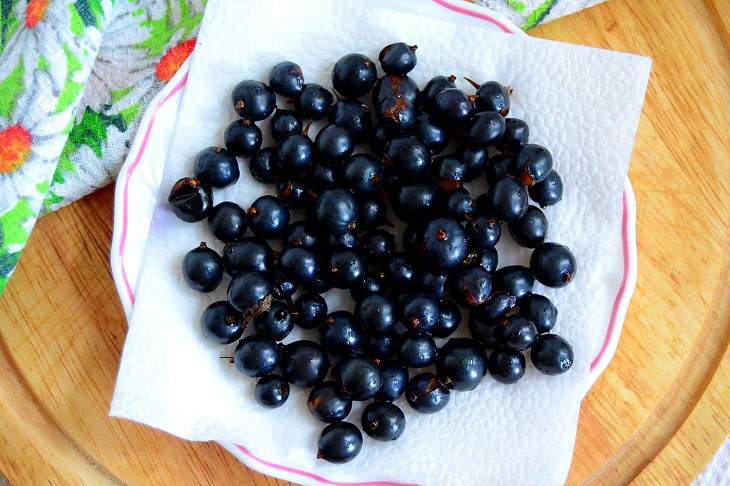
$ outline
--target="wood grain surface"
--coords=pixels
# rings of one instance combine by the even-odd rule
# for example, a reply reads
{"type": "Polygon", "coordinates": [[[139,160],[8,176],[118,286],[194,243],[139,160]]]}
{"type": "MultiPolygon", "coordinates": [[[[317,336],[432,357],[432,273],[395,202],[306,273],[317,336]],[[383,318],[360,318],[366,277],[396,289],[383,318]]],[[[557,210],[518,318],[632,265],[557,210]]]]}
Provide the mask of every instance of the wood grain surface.
{"type": "MultiPolygon", "coordinates": [[[[613,0],[531,31],[534,36],[651,56],[654,63],[629,172],[637,197],[638,281],[615,358],[583,402],[569,484],[690,484],[730,432],[730,235],[730,3],[725,0],[645,1],[613,0]]],[[[107,416],[127,326],[110,276],[109,261],[114,189],[108,187],[39,221],[0,303],[0,472],[14,485],[53,484],[230,484],[289,485],[247,469],[216,444],[186,442],[150,428],[107,416]]]]}

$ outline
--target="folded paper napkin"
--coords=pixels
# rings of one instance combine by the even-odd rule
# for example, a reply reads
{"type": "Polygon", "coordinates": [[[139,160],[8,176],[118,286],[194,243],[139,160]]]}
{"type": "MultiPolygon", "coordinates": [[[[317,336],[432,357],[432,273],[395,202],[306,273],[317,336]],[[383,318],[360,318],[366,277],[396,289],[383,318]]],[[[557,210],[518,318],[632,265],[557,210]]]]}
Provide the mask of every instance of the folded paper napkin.
{"type": "MultiPolygon", "coordinates": [[[[114,2],[110,0],[3,0],[0,23],[0,293],[9,279],[38,216],[62,207],[107,184],[115,177],[125,157],[146,105],[171,77],[192,51],[206,0],[131,0],[114,2]]],[[[479,4],[497,10],[525,29],[594,4],[598,0],[477,0],[479,4]]]]}
{"type": "MultiPolygon", "coordinates": [[[[357,1],[321,0],[315,12],[306,3],[292,0],[273,2],[210,0],[195,50],[144,255],[137,294],[110,414],[145,423],[190,440],[228,440],[244,445],[258,457],[340,481],[386,480],[436,484],[563,484],[572,454],[580,401],[588,375],[596,323],[609,314],[620,282],[622,262],[610,261],[608,249],[619,241],[622,191],[651,63],[647,58],[512,35],[497,34],[479,28],[387,10],[357,1]],[[550,223],[550,240],[567,244],[576,255],[580,266],[574,283],[563,289],[535,288],[553,299],[561,313],[556,331],[574,345],[576,363],[568,373],[558,377],[543,376],[530,367],[523,380],[512,386],[501,385],[488,377],[471,393],[454,393],[446,410],[434,415],[417,415],[400,399],[408,418],[404,435],[393,443],[377,443],[366,437],[361,455],[346,465],[334,465],[315,459],[317,437],[322,427],[305,408],[307,390],[294,389],[286,406],[275,410],[262,409],[253,400],[254,381],[245,377],[220,356],[230,356],[235,345],[226,348],[205,342],[197,319],[207,304],[225,298],[226,281],[210,296],[188,290],[179,273],[184,254],[203,240],[221,251],[205,224],[184,224],[172,214],[165,200],[174,181],[192,172],[192,159],[201,148],[221,143],[223,130],[235,117],[228,93],[237,82],[246,78],[265,79],[271,66],[281,60],[294,60],[302,66],[307,81],[328,85],[333,62],[348,52],[361,52],[375,59],[381,47],[398,40],[418,44],[418,64],[411,76],[422,86],[433,74],[465,75],[478,80],[498,80],[514,88],[511,115],[527,120],[533,141],[550,147],[566,188],[563,202],[546,210],[550,223]]],[[[271,189],[253,180],[245,168],[235,186],[216,193],[217,200],[232,200],[244,207],[271,189]]],[[[506,236],[500,244],[501,264],[527,263],[530,251],[515,247],[506,236]]],[[[326,296],[332,309],[353,307],[346,292],[330,291],[326,296]]],[[[313,335],[297,329],[285,342],[313,335]]],[[[360,408],[355,406],[349,420],[358,422],[360,408]]]]}

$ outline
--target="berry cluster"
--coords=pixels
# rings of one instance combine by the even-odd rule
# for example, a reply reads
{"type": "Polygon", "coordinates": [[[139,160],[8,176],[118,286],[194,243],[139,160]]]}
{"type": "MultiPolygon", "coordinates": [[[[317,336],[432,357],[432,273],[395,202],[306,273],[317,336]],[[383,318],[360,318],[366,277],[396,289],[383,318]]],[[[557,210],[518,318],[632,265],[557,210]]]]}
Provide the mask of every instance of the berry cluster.
{"type": "Polygon", "coordinates": [[[545,241],[549,222],[540,208],[559,202],[563,186],[548,149],[528,142],[528,125],[520,119],[508,117],[511,90],[496,82],[474,83],[476,94],[469,95],[455,86],[453,77],[435,76],[421,91],[408,74],[416,65],[415,46],[398,43],[386,46],[378,56],[385,75],[379,78],[375,63],[363,54],[350,54],[340,59],[333,68],[332,83],[341,100],[319,84],[305,83],[301,68],[292,62],[281,62],[271,69],[269,84],[245,79],[234,88],[231,101],[240,118],[224,131],[225,147],[210,147],[196,155],[193,178],[180,179],[168,197],[176,216],[187,223],[206,219],[214,236],[226,244],[222,256],[202,243],[183,258],[183,276],[192,289],[208,293],[218,286],[226,272],[231,278],[226,301],[214,302],[204,311],[200,322],[206,338],[225,345],[239,340],[250,321],[256,331],[238,342],[233,362],[244,375],[257,378],[254,398],[266,408],[284,405],[292,385],[312,388],[307,404],[311,414],[327,424],[319,439],[319,457],[335,463],[352,460],[363,446],[360,429],[345,420],[354,401],[374,400],[364,409],[360,425],[369,436],[382,441],[396,440],[405,429],[405,414],[394,402],[403,394],[413,411],[435,414],[448,404],[451,390],[473,390],[488,372],[500,383],[515,383],[525,374],[525,350],[537,370],[550,376],[568,371],[573,361],[573,348],[562,338],[552,333],[558,311],[548,298],[532,292],[535,279],[549,287],[563,287],[574,279],[577,261],[566,246],[545,241]],[[228,200],[215,204],[212,189],[230,186],[240,177],[237,157],[249,158],[249,170],[257,181],[276,185],[276,196],[259,196],[247,210],[228,200]],[[518,245],[533,249],[529,267],[514,265],[496,269],[503,222],[518,245]],[[329,311],[322,293],[331,288],[350,289],[355,311],[329,311]],[[295,326],[319,330],[319,342],[304,340],[281,344],[295,326]],[[389,207],[406,226],[402,234],[404,252],[396,252],[396,237],[386,216],[389,207]],[[467,309],[470,338],[452,338],[439,348],[433,339],[450,337],[462,322],[462,310],[467,309]],[[463,184],[485,176],[489,191],[474,198],[463,184]],[[263,134],[255,122],[268,118],[275,147],[261,148],[263,134]],[[312,121],[327,118],[329,122],[312,141],[308,133],[312,121]],[[295,110],[277,109],[275,93],[290,98],[295,110]],[[378,124],[373,128],[370,109],[359,99],[370,93],[378,124]],[[290,222],[290,210],[305,210],[306,219],[290,222]],[[437,156],[455,139],[461,143],[453,153],[437,156]],[[369,144],[372,153],[353,153],[364,142],[369,144]],[[274,251],[267,240],[280,240],[283,251],[274,251]],[[421,370],[435,364],[435,373],[421,370]]]}

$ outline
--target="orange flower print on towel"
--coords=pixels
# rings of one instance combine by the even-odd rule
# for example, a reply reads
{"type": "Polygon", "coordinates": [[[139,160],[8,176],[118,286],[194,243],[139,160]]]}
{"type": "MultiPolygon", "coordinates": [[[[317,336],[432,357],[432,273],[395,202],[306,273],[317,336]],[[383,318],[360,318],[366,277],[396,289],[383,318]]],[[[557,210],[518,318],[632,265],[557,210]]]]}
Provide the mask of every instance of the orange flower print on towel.
{"type": "Polygon", "coordinates": [[[49,0],[29,0],[26,9],[26,15],[25,26],[29,28],[35,27],[39,23],[43,16],[48,6],[49,0]]]}
{"type": "Polygon", "coordinates": [[[14,171],[22,166],[30,153],[31,143],[31,135],[25,128],[19,125],[14,125],[0,132],[0,175],[14,171]]]}
{"type": "Polygon", "coordinates": [[[156,75],[161,81],[166,82],[170,80],[178,70],[193,50],[197,39],[193,38],[183,42],[171,48],[160,60],[155,69],[156,71],[156,75]]]}

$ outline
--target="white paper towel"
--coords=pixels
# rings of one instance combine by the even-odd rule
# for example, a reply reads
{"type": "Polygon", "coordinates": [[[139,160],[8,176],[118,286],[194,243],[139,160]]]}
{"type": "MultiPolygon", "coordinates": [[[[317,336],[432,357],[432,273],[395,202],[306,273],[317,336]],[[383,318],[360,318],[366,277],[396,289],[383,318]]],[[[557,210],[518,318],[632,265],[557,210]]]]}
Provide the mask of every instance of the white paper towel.
{"type": "MultiPolygon", "coordinates": [[[[651,64],[648,58],[523,37],[492,33],[482,29],[373,7],[367,2],[329,0],[313,3],[290,0],[271,2],[210,0],[198,39],[143,260],[135,302],[110,414],[148,424],[190,440],[228,440],[245,445],[252,453],[268,461],[310,471],[336,481],[392,480],[430,484],[562,484],[570,466],[581,394],[588,375],[596,323],[609,314],[622,276],[622,262],[609,261],[607,248],[619,240],[622,190],[651,64]],[[556,331],[573,344],[576,364],[563,377],[545,377],[531,368],[517,385],[503,386],[487,376],[475,392],[453,393],[449,407],[435,415],[416,414],[400,399],[408,419],[405,434],[393,443],[378,443],[366,437],[361,455],[346,465],[333,465],[316,459],[316,441],[322,426],[306,411],[307,390],[294,389],[286,406],[272,411],[259,407],[251,396],[255,381],[245,377],[219,356],[230,356],[235,345],[221,347],[205,341],[197,324],[202,310],[212,301],[224,299],[228,278],[214,294],[202,295],[188,289],[179,275],[183,255],[202,241],[221,251],[205,224],[189,225],[177,220],[165,201],[174,180],[191,173],[193,156],[203,147],[221,143],[223,130],[235,117],[229,94],[235,83],[245,78],[266,79],[270,66],[283,59],[300,63],[307,81],[329,86],[331,67],[341,55],[358,51],[375,59],[382,46],[399,40],[418,44],[418,64],[412,76],[421,86],[435,74],[467,76],[477,80],[497,80],[514,88],[511,114],[528,122],[532,141],[549,147],[565,185],[564,201],[546,210],[550,223],[549,240],[567,244],[577,257],[579,268],[575,282],[563,289],[535,289],[551,297],[560,311],[556,331]]],[[[231,199],[244,207],[271,189],[252,179],[244,163],[238,184],[215,194],[217,201],[231,199]]],[[[513,245],[506,231],[500,246],[501,264],[528,263],[529,251],[513,245]]],[[[327,294],[331,308],[352,308],[345,292],[327,294]]],[[[348,420],[358,423],[360,407],[355,407],[348,420]]],[[[308,336],[297,329],[285,342],[308,336]]],[[[260,124],[267,133],[268,121],[260,124]]]]}

